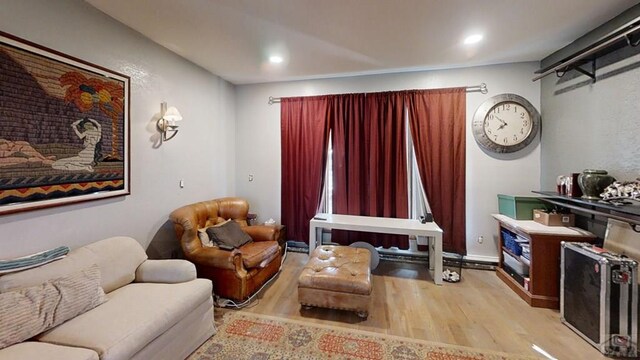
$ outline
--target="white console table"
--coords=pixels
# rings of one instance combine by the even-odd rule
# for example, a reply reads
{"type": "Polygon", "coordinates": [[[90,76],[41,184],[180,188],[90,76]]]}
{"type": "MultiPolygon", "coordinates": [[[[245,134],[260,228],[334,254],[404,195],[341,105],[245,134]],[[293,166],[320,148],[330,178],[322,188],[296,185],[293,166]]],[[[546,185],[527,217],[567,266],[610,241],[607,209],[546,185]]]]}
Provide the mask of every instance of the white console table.
{"type": "Polygon", "coordinates": [[[416,236],[419,244],[428,244],[429,248],[429,269],[434,271],[433,277],[435,284],[442,285],[442,231],[435,222],[421,223],[417,220],[413,219],[388,218],[332,214],[319,213],[310,221],[309,248],[310,254],[315,248],[317,243],[317,239],[322,237],[322,229],[335,229],[368,232],[392,234],[412,235],[416,236]]]}

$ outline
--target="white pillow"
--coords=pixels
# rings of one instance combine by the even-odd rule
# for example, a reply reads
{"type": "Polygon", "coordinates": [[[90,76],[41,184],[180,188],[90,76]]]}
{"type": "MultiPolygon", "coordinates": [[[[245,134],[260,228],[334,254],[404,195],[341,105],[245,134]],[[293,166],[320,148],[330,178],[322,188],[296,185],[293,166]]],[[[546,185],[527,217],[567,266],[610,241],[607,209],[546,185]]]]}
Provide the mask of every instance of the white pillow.
{"type": "Polygon", "coordinates": [[[202,228],[204,229],[198,229],[198,236],[200,240],[203,247],[213,247],[214,245],[212,241],[210,240],[208,235],[206,232],[206,228],[202,228]]]}

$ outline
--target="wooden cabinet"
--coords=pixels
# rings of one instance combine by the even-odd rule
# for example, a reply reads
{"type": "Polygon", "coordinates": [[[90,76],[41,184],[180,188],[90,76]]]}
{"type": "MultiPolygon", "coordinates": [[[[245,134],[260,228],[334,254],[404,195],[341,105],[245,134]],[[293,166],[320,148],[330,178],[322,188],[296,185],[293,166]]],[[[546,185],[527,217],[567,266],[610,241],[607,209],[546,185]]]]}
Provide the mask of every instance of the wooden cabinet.
{"type": "Polygon", "coordinates": [[[586,242],[593,243],[597,240],[596,236],[589,232],[578,228],[556,227],[549,227],[530,220],[515,220],[503,215],[492,215],[498,221],[499,231],[499,252],[500,256],[499,265],[496,271],[499,278],[503,280],[506,284],[531,306],[555,309],[559,308],[560,273],[560,245],[561,241],[572,242],[586,242]],[[505,240],[503,236],[503,229],[518,236],[520,240],[529,244],[530,251],[529,268],[528,276],[521,275],[516,270],[505,263],[504,253],[511,255],[513,259],[521,263],[526,263],[523,259],[509,250],[505,245],[505,240]]]}

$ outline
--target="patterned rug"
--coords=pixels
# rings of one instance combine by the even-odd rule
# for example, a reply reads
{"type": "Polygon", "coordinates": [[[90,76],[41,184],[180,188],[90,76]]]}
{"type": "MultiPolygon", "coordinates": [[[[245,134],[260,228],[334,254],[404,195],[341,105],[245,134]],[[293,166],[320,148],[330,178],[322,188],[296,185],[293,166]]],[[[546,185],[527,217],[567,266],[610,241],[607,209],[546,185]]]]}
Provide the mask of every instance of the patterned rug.
{"type": "Polygon", "coordinates": [[[188,360],[237,359],[263,360],[286,359],[364,359],[368,360],[387,359],[410,360],[416,359],[431,360],[486,360],[537,359],[532,357],[509,354],[399,337],[326,325],[312,324],[299,321],[235,311],[225,314],[217,327],[218,332],[189,357],[188,360]]]}

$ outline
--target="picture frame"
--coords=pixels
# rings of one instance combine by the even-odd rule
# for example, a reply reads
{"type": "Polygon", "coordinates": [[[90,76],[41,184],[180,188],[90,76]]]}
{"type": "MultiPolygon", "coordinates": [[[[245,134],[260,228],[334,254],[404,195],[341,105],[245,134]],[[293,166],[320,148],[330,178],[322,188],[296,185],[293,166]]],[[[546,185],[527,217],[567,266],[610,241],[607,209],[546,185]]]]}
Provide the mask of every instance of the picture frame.
{"type": "Polygon", "coordinates": [[[125,75],[0,31],[0,215],[30,210],[127,195],[131,194],[130,187],[130,77],[125,75]]]}

